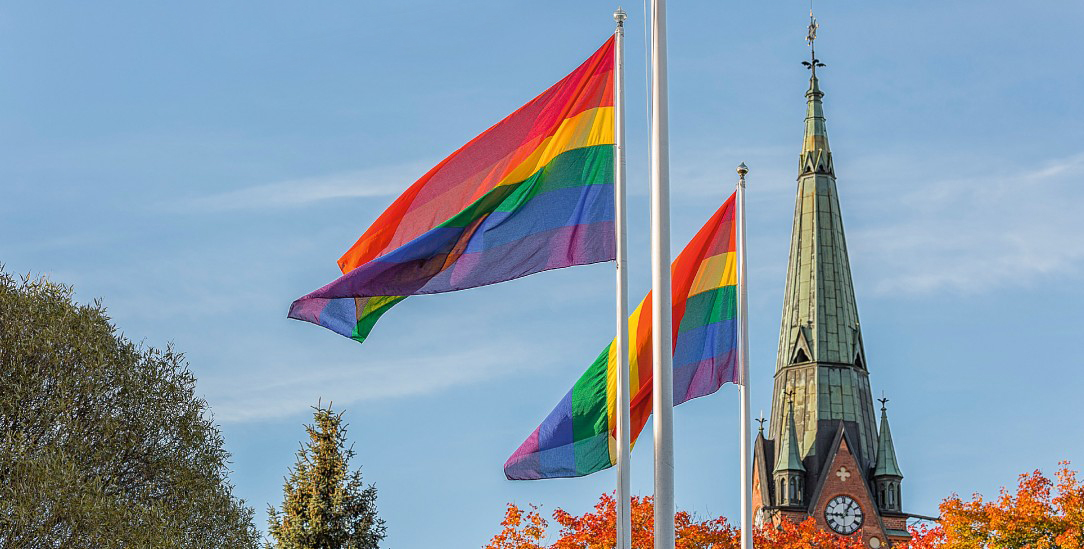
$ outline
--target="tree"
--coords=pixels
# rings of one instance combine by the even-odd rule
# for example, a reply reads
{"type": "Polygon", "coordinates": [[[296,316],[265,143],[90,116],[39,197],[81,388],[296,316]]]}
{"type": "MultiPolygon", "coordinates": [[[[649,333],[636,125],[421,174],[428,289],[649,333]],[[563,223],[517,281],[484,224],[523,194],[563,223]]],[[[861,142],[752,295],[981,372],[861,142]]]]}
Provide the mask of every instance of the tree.
{"type": "Polygon", "coordinates": [[[941,523],[933,528],[920,528],[912,531],[914,538],[909,547],[913,549],[962,549],[966,548],[1031,549],[1064,549],[1084,547],[1084,486],[1067,462],[1062,462],[1053,480],[1045,476],[1038,470],[1020,475],[1015,493],[1002,488],[996,499],[985,502],[981,494],[973,494],[971,501],[964,501],[955,493],[940,504],[941,523]]]}
{"type": "MultiPolygon", "coordinates": [[[[603,494],[593,510],[577,517],[559,508],[553,512],[553,518],[561,527],[554,542],[546,546],[548,523],[533,504],[526,513],[513,503],[507,506],[501,530],[484,549],[609,549],[616,546],[615,533],[616,499],[608,494],[603,494]]],[[[860,539],[836,535],[817,528],[814,520],[810,518],[799,524],[786,521],[778,529],[772,526],[754,529],[754,544],[757,549],[860,549],[864,547],[860,539]]],[[[676,549],[739,549],[741,534],[722,517],[699,520],[688,512],[678,510],[675,514],[676,549]]],[[[653,499],[649,497],[633,497],[631,507],[632,529],[632,548],[637,549],[652,549],[654,545],[653,524],[653,499]]]]}
{"type": "Polygon", "coordinates": [[[298,451],[296,465],[291,469],[284,485],[284,498],[281,515],[273,506],[269,507],[269,531],[275,543],[268,546],[286,549],[376,549],[385,536],[385,522],[378,518],[376,507],[377,492],[374,485],[364,486],[360,469],[349,472],[349,461],[355,454],[352,448],[346,448],[346,426],[342,421],[342,413],[333,413],[330,403],[326,409],[318,404],[314,409],[314,424],[305,426],[310,440],[298,451]]]}
{"type": "Polygon", "coordinates": [[[42,279],[16,281],[0,268],[0,533],[0,547],[38,548],[61,547],[256,547],[260,539],[252,521],[253,511],[232,495],[222,437],[211,421],[206,402],[194,395],[195,380],[181,354],[168,347],[164,350],[137,346],[116,332],[100,302],[82,306],[73,302],[71,288],[42,279]]]}

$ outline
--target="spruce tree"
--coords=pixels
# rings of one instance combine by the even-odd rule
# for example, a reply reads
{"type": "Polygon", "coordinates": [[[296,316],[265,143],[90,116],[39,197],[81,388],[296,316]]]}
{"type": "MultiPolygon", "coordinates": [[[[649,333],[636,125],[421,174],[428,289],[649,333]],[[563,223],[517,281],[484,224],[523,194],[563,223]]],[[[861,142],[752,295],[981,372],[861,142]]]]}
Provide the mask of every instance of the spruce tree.
{"type": "Polygon", "coordinates": [[[269,547],[285,549],[376,549],[385,536],[385,522],[378,518],[376,507],[377,492],[374,485],[364,486],[360,469],[350,472],[349,463],[355,454],[352,447],[346,447],[346,425],[342,420],[342,412],[334,413],[330,404],[325,408],[318,404],[314,409],[314,423],[305,427],[310,440],[302,446],[297,455],[297,461],[286,479],[281,513],[269,505],[269,532],[274,542],[269,547]]]}

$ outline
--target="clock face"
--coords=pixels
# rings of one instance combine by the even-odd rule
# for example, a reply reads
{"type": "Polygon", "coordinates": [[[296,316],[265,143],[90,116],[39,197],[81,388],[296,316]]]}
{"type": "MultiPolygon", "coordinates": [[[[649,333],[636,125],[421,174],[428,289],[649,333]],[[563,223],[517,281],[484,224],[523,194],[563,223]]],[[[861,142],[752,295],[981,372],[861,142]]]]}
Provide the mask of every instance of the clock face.
{"type": "Polygon", "coordinates": [[[825,518],[830,528],[839,534],[848,535],[853,533],[861,527],[863,520],[863,514],[859,505],[850,497],[841,495],[834,498],[826,505],[825,518]]]}

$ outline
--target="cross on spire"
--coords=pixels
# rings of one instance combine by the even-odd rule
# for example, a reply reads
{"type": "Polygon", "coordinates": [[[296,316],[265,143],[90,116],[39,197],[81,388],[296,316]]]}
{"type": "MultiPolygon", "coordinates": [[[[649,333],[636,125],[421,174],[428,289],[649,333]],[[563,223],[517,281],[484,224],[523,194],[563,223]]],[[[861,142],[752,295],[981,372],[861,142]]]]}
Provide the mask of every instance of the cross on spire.
{"type": "Polygon", "coordinates": [[[882,398],[876,400],[881,403],[881,410],[882,412],[886,411],[886,403],[890,400],[885,397],[884,392],[882,392],[882,398]]]}

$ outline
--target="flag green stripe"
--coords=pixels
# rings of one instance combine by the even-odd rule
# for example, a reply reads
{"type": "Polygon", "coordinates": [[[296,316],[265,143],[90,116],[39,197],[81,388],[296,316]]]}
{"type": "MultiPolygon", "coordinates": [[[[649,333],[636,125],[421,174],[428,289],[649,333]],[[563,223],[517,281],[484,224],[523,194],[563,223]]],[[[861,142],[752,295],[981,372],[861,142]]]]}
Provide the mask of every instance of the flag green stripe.
{"type": "MultiPolygon", "coordinates": [[[[607,346],[575,384],[571,393],[571,412],[577,469],[599,460],[597,436],[608,434],[607,384],[608,364],[610,345],[607,346]]],[[[609,466],[608,447],[604,436],[601,455],[605,462],[605,466],[609,466]]]]}
{"type": "Polygon", "coordinates": [[[483,216],[496,211],[510,212],[522,207],[525,203],[540,194],[564,188],[609,184],[613,184],[613,145],[605,144],[570,150],[560,154],[525,180],[515,183],[494,188],[437,227],[465,227],[483,216]]]}
{"type": "Polygon", "coordinates": [[[369,335],[378,319],[393,306],[407,297],[405,296],[382,296],[378,297],[367,298],[361,316],[358,320],[351,338],[359,342],[363,342],[369,335]]]}
{"type": "Polygon", "coordinates": [[[679,334],[714,323],[736,318],[737,308],[737,299],[736,286],[730,285],[703,292],[689,298],[686,302],[686,309],[679,328],[679,334]]]}

